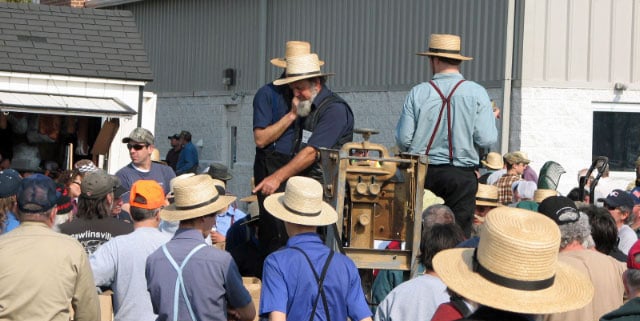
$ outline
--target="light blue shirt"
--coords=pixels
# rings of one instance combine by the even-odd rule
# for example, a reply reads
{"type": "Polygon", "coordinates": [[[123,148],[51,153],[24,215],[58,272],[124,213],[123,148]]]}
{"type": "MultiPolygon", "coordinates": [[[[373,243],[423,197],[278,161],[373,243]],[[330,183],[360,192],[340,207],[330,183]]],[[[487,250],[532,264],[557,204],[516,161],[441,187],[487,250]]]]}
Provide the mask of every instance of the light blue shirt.
{"type": "Polygon", "coordinates": [[[240,210],[230,205],[228,209],[224,214],[216,215],[216,230],[223,235],[227,236],[226,235],[232,224],[245,217],[246,217],[246,214],[240,210]]]}
{"type": "Polygon", "coordinates": [[[157,318],[153,311],[145,277],[146,257],[171,239],[171,235],[161,232],[157,228],[147,227],[142,227],[129,234],[115,237],[98,248],[90,257],[90,262],[96,286],[110,286],[114,292],[113,300],[115,320],[122,321],[128,320],[133,321],[151,321],[157,318]]]}
{"type": "MultiPolygon", "coordinates": [[[[461,167],[471,167],[479,164],[479,156],[475,146],[488,147],[497,142],[497,130],[490,100],[486,91],[483,87],[472,81],[465,81],[457,89],[451,99],[453,160],[453,165],[461,167]]],[[[435,127],[442,104],[442,99],[429,83],[425,82],[414,87],[407,96],[396,129],[396,141],[401,150],[415,154],[424,154],[435,127]]],[[[434,165],[449,164],[449,149],[447,129],[447,114],[445,109],[429,153],[429,163],[434,165]]],[[[462,80],[463,76],[458,73],[441,73],[434,75],[433,80],[446,98],[458,81],[462,80]]]]}

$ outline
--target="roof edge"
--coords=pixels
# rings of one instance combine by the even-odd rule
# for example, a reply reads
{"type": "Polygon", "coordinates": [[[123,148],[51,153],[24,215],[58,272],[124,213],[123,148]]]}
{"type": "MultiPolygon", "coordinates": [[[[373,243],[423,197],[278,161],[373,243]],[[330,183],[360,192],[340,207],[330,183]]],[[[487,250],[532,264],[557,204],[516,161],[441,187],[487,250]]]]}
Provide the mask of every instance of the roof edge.
{"type": "Polygon", "coordinates": [[[87,0],[85,3],[85,8],[103,8],[116,6],[126,4],[144,1],[142,0],[87,0]]]}

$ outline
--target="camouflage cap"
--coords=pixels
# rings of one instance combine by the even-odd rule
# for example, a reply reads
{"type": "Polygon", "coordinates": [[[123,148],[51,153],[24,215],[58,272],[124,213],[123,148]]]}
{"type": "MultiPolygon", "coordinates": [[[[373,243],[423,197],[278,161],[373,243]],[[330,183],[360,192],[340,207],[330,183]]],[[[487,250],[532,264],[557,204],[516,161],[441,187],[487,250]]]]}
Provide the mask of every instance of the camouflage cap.
{"type": "Polygon", "coordinates": [[[150,145],[154,144],[154,137],[152,133],[148,130],[144,128],[140,127],[138,127],[133,130],[128,137],[123,138],[122,141],[124,143],[128,143],[132,141],[135,142],[141,143],[145,143],[150,145]]]}

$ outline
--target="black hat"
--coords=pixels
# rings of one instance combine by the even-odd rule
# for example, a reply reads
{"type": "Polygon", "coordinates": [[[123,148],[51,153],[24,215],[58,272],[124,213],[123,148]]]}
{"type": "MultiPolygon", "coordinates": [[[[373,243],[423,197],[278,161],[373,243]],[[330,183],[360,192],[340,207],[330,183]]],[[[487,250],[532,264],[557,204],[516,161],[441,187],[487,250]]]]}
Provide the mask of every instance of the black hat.
{"type": "Polygon", "coordinates": [[[575,202],[566,197],[562,196],[552,196],[547,198],[541,202],[537,211],[552,219],[559,225],[577,222],[579,220],[580,216],[579,212],[575,204],[575,202]]]}
{"type": "Polygon", "coordinates": [[[608,194],[606,198],[601,198],[597,201],[602,201],[606,205],[612,207],[626,206],[630,209],[634,207],[634,199],[630,194],[623,190],[615,189],[608,194]]]}
{"type": "Polygon", "coordinates": [[[0,198],[4,198],[10,196],[16,195],[16,193],[20,185],[22,179],[17,171],[13,169],[6,169],[1,171],[0,172],[0,198]]]}
{"type": "Polygon", "coordinates": [[[180,138],[179,134],[175,133],[177,134],[173,134],[172,136],[168,136],[168,139],[176,139],[176,140],[180,138]]]}

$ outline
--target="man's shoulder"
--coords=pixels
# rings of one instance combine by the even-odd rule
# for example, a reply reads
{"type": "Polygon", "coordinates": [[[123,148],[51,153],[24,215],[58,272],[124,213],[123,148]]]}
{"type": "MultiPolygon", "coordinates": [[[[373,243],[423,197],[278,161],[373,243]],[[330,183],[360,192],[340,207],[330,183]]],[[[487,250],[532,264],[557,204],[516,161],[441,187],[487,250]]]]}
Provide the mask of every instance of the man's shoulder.
{"type": "Polygon", "coordinates": [[[133,173],[138,172],[133,167],[131,163],[128,164],[118,170],[115,175],[120,177],[121,176],[128,176],[132,174],[130,173],[133,173]]]}

